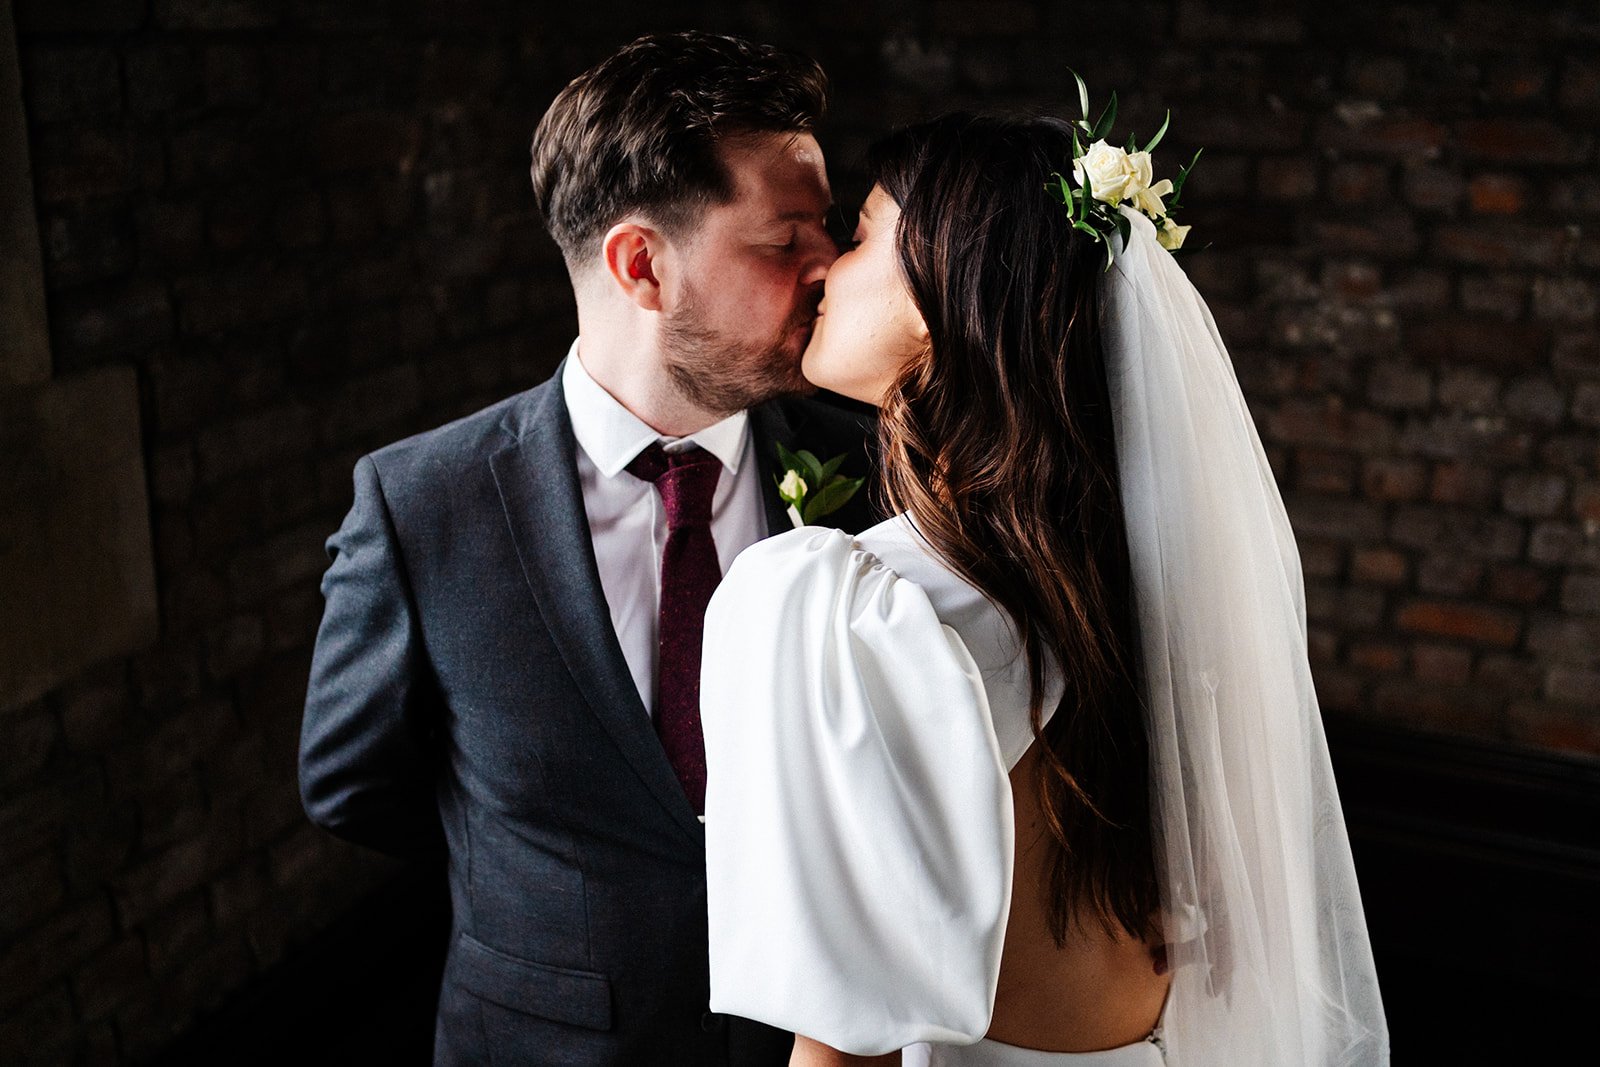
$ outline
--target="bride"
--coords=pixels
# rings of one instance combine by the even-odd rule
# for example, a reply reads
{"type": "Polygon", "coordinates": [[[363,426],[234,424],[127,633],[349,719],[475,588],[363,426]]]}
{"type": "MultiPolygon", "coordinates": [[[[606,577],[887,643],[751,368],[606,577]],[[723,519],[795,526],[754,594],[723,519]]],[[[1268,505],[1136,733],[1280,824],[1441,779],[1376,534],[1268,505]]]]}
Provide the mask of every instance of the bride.
{"type": "Polygon", "coordinates": [[[794,1064],[883,1062],[1103,1067],[1387,1064],[1389,1043],[1358,891],[1308,666],[1300,564],[1283,507],[1212,317],[1144,213],[1123,208],[1102,233],[1047,191],[1075,159],[1071,123],[954,115],[896,133],[876,146],[855,246],[835,263],[803,368],[810,382],[879,406],[883,497],[896,516],[858,536],[807,526],[748,548],[725,576],[706,615],[701,702],[709,775],[705,804],[712,1008],[795,1031],[794,1064]]]}

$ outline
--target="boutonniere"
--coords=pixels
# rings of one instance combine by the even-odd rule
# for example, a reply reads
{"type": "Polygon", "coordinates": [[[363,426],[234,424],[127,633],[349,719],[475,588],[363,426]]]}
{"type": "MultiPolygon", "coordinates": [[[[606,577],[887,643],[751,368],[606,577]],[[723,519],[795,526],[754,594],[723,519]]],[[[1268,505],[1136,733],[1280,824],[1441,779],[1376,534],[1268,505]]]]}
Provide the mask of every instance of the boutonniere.
{"type": "Polygon", "coordinates": [[[865,478],[848,478],[838,473],[848,454],[841,454],[823,462],[811,452],[804,450],[793,452],[777,442],[777,450],[785,473],[775,476],[780,498],[788,505],[787,512],[796,527],[808,525],[844,506],[864,483],[865,478]]]}

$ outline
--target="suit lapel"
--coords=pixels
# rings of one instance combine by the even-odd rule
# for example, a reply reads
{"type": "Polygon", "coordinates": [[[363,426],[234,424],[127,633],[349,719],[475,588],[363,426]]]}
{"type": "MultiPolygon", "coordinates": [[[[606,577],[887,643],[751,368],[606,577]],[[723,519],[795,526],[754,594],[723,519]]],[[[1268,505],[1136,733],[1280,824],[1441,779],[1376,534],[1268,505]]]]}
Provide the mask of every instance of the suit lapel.
{"type": "Polygon", "coordinates": [[[641,779],[693,838],[701,841],[703,831],[663,751],[635,687],[615,633],[599,577],[577,475],[574,439],[558,370],[551,382],[510,417],[507,428],[516,439],[489,458],[523,574],[562,658],[590,706],[641,779]]]}
{"type": "Polygon", "coordinates": [[[793,447],[795,429],[799,420],[791,417],[779,402],[773,401],[752,409],[750,421],[756,454],[758,480],[760,485],[764,506],[768,536],[773,536],[793,528],[786,505],[778,494],[776,481],[774,475],[780,473],[776,444],[781,442],[787,447],[793,447]]]}

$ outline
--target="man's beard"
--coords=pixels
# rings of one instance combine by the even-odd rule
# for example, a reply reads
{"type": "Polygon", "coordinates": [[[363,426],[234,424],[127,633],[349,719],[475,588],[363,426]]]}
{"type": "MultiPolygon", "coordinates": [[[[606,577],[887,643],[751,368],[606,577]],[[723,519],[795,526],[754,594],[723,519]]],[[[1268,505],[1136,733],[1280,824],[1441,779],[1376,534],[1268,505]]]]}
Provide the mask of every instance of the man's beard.
{"type": "Polygon", "coordinates": [[[813,392],[800,370],[806,338],[800,331],[815,320],[816,302],[801,303],[774,338],[762,343],[729,337],[708,325],[691,293],[680,308],[665,320],[662,336],[665,369],[683,396],[702,410],[729,415],[781,396],[813,392]]]}

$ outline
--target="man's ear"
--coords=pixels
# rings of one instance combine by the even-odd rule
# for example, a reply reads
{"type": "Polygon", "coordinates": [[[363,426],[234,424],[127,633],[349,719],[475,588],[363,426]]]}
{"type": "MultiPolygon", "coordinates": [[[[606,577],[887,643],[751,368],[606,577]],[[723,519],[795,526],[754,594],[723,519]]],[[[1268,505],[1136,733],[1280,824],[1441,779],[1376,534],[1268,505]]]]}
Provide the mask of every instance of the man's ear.
{"type": "Polygon", "coordinates": [[[655,259],[664,249],[664,242],[659,232],[637,222],[620,222],[607,231],[602,240],[602,252],[605,268],[613,283],[643,310],[658,311],[662,309],[661,286],[656,274],[655,259]]]}

